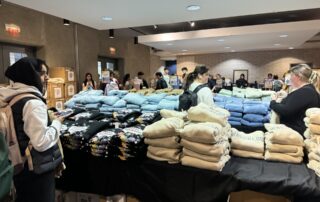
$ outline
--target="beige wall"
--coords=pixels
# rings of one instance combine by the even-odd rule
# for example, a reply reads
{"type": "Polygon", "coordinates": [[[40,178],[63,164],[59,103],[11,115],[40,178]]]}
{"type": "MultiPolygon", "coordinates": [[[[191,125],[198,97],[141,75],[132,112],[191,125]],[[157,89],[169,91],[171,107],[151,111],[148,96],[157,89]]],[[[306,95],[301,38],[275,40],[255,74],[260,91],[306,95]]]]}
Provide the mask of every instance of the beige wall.
{"type": "Polygon", "coordinates": [[[123,59],[120,63],[124,72],[129,73],[134,76],[140,71],[144,71],[147,77],[150,72],[150,49],[146,46],[138,44],[134,44],[133,38],[120,38],[115,34],[116,38],[110,40],[106,31],[101,31],[73,23],[69,26],[64,26],[61,19],[56,17],[18,6],[10,4],[6,2],[0,9],[0,24],[11,23],[18,25],[21,29],[21,33],[19,37],[13,37],[8,35],[4,29],[0,29],[0,42],[33,46],[37,47],[36,56],[46,61],[50,67],[57,67],[61,66],[75,68],[76,64],[76,44],[78,41],[79,71],[79,80],[82,81],[86,72],[91,72],[96,81],[98,77],[97,72],[97,62],[98,56],[103,56],[123,59]],[[109,47],[113,47],[117,50],[115,55],[111,55],[109,51],[109,47]],[[77,32],[78,40],[74,37],[77,32]]]}
{"type": "Polygon", "coordinates": [[[315,66],[320,67],[320,49],[308,49],[304,50],[293,50],[271,51],[242,52],[236,53],[211,54],[188,56],[179,56],[177,59],[178,73],[181,74],[181,68],[185,66],[189,68],[189,72],[193,70],[196,65],[202,64],[207,66],[212,74],[220,73],[222,75],[228,78],[233,79],[233,70],[244,69],[248,69],[249,75],[249,82],[254,82],[256,79],[259,83],[264,79],[269,72],[275,74],[277,74],[280,78],[289,68],[291,63],[295,63],[312,62],[315,66]]]}
{"type": "Polygon", "coordinates": [[[150,78],[148,79],[152,79],[151,78],[157,71],[161,66],[165,66],[165,61],[160,59],[160,56],[155,55],[151,54],[150,59],[150,78]]]}

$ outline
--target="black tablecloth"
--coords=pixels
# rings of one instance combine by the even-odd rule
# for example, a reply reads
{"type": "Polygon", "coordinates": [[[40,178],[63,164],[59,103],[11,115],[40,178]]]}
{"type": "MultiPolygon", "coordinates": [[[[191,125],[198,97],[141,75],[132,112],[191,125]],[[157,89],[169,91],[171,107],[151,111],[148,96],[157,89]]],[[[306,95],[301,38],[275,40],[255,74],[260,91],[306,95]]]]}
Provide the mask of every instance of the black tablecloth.
{"type": "Polygon", "coordinates": [[[68,191],[73,191],[91,193],[103,195],[126,194],[133,195],[142,201],[167,201],[182,201],[186,202],[190,201],[226,201],[229,193],[249,189],[255,191],[294,198],[294,201],[320,201],[320,179],[315,175],[314,171],[310,170],[303,164],[298,165],[243,158],[232,157],[221,172],[217,172],[189,167],[183,166],[179,164],[170,164],[149,159],[145,159],[140,161],[130,161],[110,160],[91,156],[90,154],[65,149],[65,159],[67,167],[62,178],[57,180],[56,188],[68,191]]]}

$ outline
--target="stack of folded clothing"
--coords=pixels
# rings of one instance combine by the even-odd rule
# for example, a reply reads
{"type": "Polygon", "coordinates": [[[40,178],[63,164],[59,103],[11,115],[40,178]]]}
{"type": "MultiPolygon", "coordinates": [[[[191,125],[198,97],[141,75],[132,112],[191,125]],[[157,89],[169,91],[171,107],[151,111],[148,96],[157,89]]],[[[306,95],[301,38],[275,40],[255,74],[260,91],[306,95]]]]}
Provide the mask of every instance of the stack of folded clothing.
{"type": "Polygon", "coordinates": [[[214,104],[218,106],[218,107],[225,108],[226,101],[228,97],[224,96],[225,95],[215,94],[217,95],[213,97],[214,101],[214,104]]]}
{"type": "Polygon", "coordinates": [[[288,127],[284,125],[280,124],[265,124],[265,128],[266,128],[268,132],[266,132],[265,137],[266,151],[265,156],[265,160],[278,161],[292,163],[301,163],[304,155],[303,150],[304,142],[302,137],[299,133],[288,127]]]}
{"type": "Polygon", "coordinates": [[[178,143],[179,141],[179,136],[178,130],[183,128],[184,122],[181,118],[172,117],[170,118],[164,118],[150,125],[146,126],[143,132],[143,136],[145,137],[145,144],[149,144],[148,149],[147,156],[152,159],[160,161],[167,161],[170,163],[179,163],[180,159],[181,152],[181,148],[178,143]]]}
{"type": "Polygon", "coordinates": [[[305,143],[308,154],[309,163],[307,165],[310,169],[314,170],[317,175],[320,176],[320,108],[311,108],[306,111],[306,115],[305,122],[307,129],[304,134],[305,138],[306,138],[305,143]]]}
{"type": "Polygon", "coordinates": [[[269,109],[269,103],[267,103],[259,101],[249,100],[245,100],[243,106],[243,110],[244,114],[242,119],[241,120],[241,124],[246,126],[255,127],[262,127],[264,123],[270,122],[269,121],[270,117],[268,109],[269,109]]]}
{"type": "Polygon", "coordinates": [[[180,132],[181,140],[181,144],[183,147],[183,156],[181,160],[182,165],[190,166],[199,168],[212,170],[221,171],[225,164],[230,158],[229,153],[229,144],[228,139],[230,132],[231,127],[227,122],[228,116],[230,115],[228,111],[220,108],[210,107],[204,104],[200,103],[199,105],[192,107],[188,110],[188,117],[191,122],[184,127],[180,132]]]}
{"type": "Polygon", "coordinates": [[[105,157],[108,156],[108,147],[110,144],[111,138],[116,135],[115,130],[116,129],[108,129],[98,133],[92,138],[89,141],[89,145],[91,154],[95,156],[101,157],[105,157]]]}
{"type": "Polygon", "coordinates": [[[121,128],[115,129],[115,131],[116,135],[113,135],[110,140],[110,144],[108,146],[107,151],[107,155],[109,158],[113,158],[123,160],[136,159],[145,157],[146,149],[146,145],[144,144],[143,137],[142,132],[143,134],[143,126],[141,125],[137,125],[137,126],[120,129],[121,128]]]}
{"type": "Polygon", "coordinates": [[[232,128],[231,141],[231,151],[234,156],[245,157],[249,158],[264,159],[264,133],[261,131],[256,131],[249,134],[244,133],[232,128]]]}
{"type": "Polygon", "coordinates": [[[228,122],[233,126],[237,126],[241,125],[242,116],[243,110],[243,103],[242,105],[243,99],[241,98],[230,97],[226,102],[225,106],[225,110],[226,109],[230,112],[231,116],[229,117],[228,122]]]}

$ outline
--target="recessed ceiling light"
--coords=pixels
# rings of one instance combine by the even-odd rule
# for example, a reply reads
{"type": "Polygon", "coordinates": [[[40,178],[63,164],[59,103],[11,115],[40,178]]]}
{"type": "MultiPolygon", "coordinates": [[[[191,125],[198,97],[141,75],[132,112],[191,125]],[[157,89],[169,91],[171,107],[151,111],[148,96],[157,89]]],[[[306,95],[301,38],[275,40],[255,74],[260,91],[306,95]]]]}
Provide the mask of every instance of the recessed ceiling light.
{"type": "Polygon", "coordinates": [[[225,47],[225,49],[230,49],[232,47],[225,47]]]}
{"type": "Polygon", "coordinates": [[[226,40],[224,39],[219,39],[216,41],[220,42],[224,42],[226,40]]]}
{"type": "Polygon", "coordinates": [[[186,52],[189,50],[184,49],[181,51],[186,52]]]}
{"type": "Polygon", "coordinates": [[[279,45],[281,44],[278,43],[274,44],[274,46],[281,46],[279,45]]]}
{"type": "Polygon", "coordinates": [[[290,47],[287,49],[294,49],[294,47],[290,47]]]}
{"type": "Polygon", "coordinates": [[[231,52],[235,52],[235,50],[231,50],[231,52]]]}
{"type": "Polygon", "coordinates": [[[284,35],[281,35],[278,37],[285,38],[289,36],[286,34],[282,34],[284,35]]]}
{"type": "Polygon", "coordinates": [[[171,43],[167,43],[168,46],[174,45],[171,43]]]}
{"type": "Polygon", "coordinates": [[[190,5],[185,8],[189,11],[195,11],[200,10],[200,6],[198,5],[190,5]]]}
{"type": "Polygon", "coordinates": [[[191,27],[194,27],[195,26],[195,22],[194,21],[190,21],[189,23],[191,27]]]}
{"type": "Polygon", "coordinates": [[[107,21],[111,21],[112,19],[113,18],[108,16],[104,16],[103,15],[102,20],[107,21]]]}

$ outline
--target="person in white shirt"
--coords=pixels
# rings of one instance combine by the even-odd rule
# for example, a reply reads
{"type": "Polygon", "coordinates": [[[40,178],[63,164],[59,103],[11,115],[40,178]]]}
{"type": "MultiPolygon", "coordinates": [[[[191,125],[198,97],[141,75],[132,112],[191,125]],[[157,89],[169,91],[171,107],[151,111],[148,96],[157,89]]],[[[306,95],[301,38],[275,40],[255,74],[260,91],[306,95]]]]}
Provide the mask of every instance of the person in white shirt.
{"type": "Polygon", "coordinates": [[[166,81],[168,88],[171,88],[170,81],[169,69],[166,67],[164,68],[163,79],[166,81]]]}
{"type": "MultiPolygon", "coordinates": [[[[63,119],[53,116],[53,122],[49,123],[50,122],[47,110],[46,100],[42,97],[46,90],[46,85],[48,78],[48,67],[44,61],[38,59],[25,57],[21,59],[14,64],[8,67],[4,75],[13,82],[9,87],[1,88],[0,93],[0,102],[7,103],[16,96],[22,94],[31,94],[37,97],[32,98],[28,97],[21,99],[12,106],[12,110],[16,131],[17,137],[19,144],[21,155],[25,157],[25,150],[30,141],[34,150],[41,152],[47,151],[57,145],[59,138],[59,133],[63,119]]],[[[17,194],[17,202],[23,201],[26,202],[38,202],[43,201],[50,202],[54,202],[55,198],[55,175],[54,170],[41,174],[37,174],[32,171],[29,171],[28,163],[26,162],[22,171],[14,176],[14,183],[17,194]]]]}
{"type": "MultiPolygon", "coordinates": [[[[208,69],[206,66],[197,66],[193,72],[188,75],[186,84],[185,89],[190,89],[188,90],[193,91],[200,85],[207,84],[209,76],[208,69]]],[[[206,86],[202,88],[197,92],[198,105],[200,103],[204,103],[208,105],[209,106],[214,106],[213,97],[212,91],[211,91],[209,87],[206,86]]]]}

